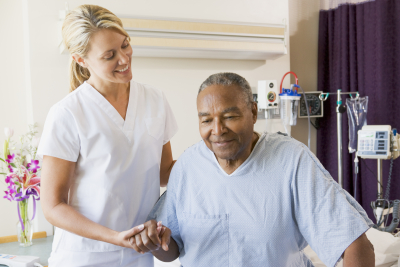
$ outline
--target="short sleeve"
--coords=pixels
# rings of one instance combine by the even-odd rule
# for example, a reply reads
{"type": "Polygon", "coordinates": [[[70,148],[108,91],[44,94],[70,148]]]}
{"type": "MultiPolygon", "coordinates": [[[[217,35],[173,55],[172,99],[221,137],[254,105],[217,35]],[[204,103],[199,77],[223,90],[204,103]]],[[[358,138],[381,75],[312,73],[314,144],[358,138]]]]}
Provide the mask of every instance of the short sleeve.
{"type": "Polygon", "coordinates": [[[164,94],[163,95],[164,107],[165,111],[166,119],[164,132],[163,143],[164,144],[168,143],[171,139],[177,132],[178,130],[178,126],[175,117],[169,104],[164,94]]]}
{"type": "Polygon", "coordinates": [[[175,241],[179,247],[179,251],[182,252],[183,247],[183,242],[180,234],[179,227],[179,223],[177,218],[176,207],[177,203],[176,199],[177,189],[176,182],[181,178],[179,167],[175,164],[171,172],[167,189],[162,196],[158,200],[148,216],[147,220],[153,219],[157,221],[162,221],[162,224],[167,227],[171,230],[171,236],[175,241]]]}
{"type": "Polygon", "coordinates": [[[53,106],[50,110],[46,119],[39,145],[37,155],[42,158],[45,155],[54,157],[74,162],[76,162],[79,156],[80,146],[79,136],[73,115],[67,110],[58,106],[53,106]]]}
{"type": "Polygon", "coordinates": [[[324,168],[315,156],[304,147],[299,158],[297,170],[294,175],[291,185],[294,206],[293,210],[297,224],[302,235],[321,260],[328,266],[335,266],[341,256],[348,246],[370,228],[373,224],[361,206],[344,190],[338,185],[324,168]]]}

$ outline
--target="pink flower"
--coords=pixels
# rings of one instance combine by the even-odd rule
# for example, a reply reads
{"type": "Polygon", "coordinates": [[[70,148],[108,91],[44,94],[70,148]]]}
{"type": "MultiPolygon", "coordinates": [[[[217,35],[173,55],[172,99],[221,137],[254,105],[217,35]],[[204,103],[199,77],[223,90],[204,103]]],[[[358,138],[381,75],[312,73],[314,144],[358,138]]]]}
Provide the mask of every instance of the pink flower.
{"type": "Polygon", "coordinates": [[[9,177],[11,182],[13,183],[16,182],[20,182],[20,180],[19,176],[15,173],[11,173],[7,176],[9,177]]]}
{"type": "Polygon", "coordinates": [[[14,183],[10,183],[9,187],[8,185],[9,193],[10,194],[18,193],[17,192],[17,187],[14,183]]]}
{"type": "Polygon", "coordinates": [[[32,162],[27,164],[28,170],[33,171],[31,172],[36,173],[39,168],[40,168],[39,164],[39,160],[32,160],[30,161],[32,162]]]}
{"type": "Polygon", "coordinates": [[[14,199],[15,198],[11,195],[13,194],[11,194],[7,191],[5,191],[5,193],[6,195],[2,197],[4,198],[10,200],[8,201],[13,201],[14,199]]]}
{"type": "Polygon", "coordinates": [[[11,183],[9,182],[12,181],[12,177],[10,176],[6,176],[5,182],[7,183],[11,183]]]}
{"type": "Polygon", "coordinates": [[[10,165],[8,165],[9,172],[12,173],[14,172],[12,166],[10,165]]]}
{"type": "Polygon", "coordinates": [[[15,157],[15,154],[11,154],[13,155],[8,155],[6,161],[8,163],[12,163],[15,157]]]}

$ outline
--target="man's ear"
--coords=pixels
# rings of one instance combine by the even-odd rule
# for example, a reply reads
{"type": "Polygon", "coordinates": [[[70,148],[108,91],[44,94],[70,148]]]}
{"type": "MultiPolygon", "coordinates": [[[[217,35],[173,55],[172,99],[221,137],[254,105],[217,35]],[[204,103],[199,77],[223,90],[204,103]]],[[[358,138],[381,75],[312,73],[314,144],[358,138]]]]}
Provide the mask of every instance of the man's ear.
{"type": "Polygon", "coordinates": [[[72,56],[73,60],[79,64],[81,66],[87,68],[87,64],[84,58],[83,58],[76,54],[73,54],[72,56]]]}
{"type": "Polygon", "coordinates": [[[256,102],[253,102],[252,107],[253,120],[253,124],[255,124],[257,120],[258,111],[258,107],[256,102]]]}

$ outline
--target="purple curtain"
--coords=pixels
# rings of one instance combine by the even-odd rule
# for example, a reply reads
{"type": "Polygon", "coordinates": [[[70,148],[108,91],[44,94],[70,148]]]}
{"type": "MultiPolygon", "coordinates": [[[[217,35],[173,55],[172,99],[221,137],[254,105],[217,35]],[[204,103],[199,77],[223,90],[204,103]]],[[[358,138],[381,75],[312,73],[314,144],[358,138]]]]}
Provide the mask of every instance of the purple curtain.
{"type": "MultiPolygon", "coordinates": [[[[376,0],[357,4],[349,4],[341,5],[335,9],[320,11],[319,28],[318,75],[318,90],[326,92],[335,92],[339,88],[344,92],[353,92],[358,91],[361,96],[369,96],[367,121],[368,125],[389,125],[400,130],[400,0],[376,0]]],[[[360,169],[357,185],[354,180],[354,154],[348,154],[348,144],[349,138],[347,113],[343,113],[343,187],[354,196],[354,189],[357,189],[357,199],[367,212],[370,218],[375,222],[370,202],[376,200],[377,194],[377,160],[368,160],[359,163],[360,169]],[[375,173],[374,175],[367,169],[366,165],[375,173]]],[[[317,155],[321,162],[337,181],[337,148],[336,97],[331,95],[324,104],[324,116],[321,120],[321,127],[318,131],[318,138],[317,155]]],[[[391,200],[400,199],[400,159],[394,160],[390,196],[391,200]]],[[[383,160],[383,193],[385,193],[389,169],[390,160],[383,160]]],[[[345,104],[345,97],[341,98],[345,104]]]]}

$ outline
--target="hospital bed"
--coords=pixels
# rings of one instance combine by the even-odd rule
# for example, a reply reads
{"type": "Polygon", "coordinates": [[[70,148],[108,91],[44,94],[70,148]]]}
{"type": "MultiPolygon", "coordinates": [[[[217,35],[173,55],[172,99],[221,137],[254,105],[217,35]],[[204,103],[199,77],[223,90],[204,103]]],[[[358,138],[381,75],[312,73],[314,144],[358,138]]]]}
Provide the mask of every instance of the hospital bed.
{"type": "MultiPolygon", "coordinates": [[[[375,267],[400,267],[400,237],[394,237],[392,234],[384,232],[372,228],[365,233],[372,244],[373,244],[375,252],[375,267]]],[[[315,267],[326,267],[318,257],[316,253],[308,246],[304,251],[311,260],[315,267]]],[[[162,262],[155,259],[155,267],[181,267],[178,259],[173,262],[167,263],[162,262]]],[[[340,267],[344,266],[342,260],[336,267],[340,267]]]]}
{"type": "MultiPolygon", "coordinates": [[[[374,246],[375,258],[375,267],[400,267],[400,261],[399,257],[400,255],[400,237],[396,237],[389,233],[383,232],[372,228],[366,232],[367,237],[374,246]]],[[[304,251],[311,260],[316,267],[326,267],[318,257],[316,253],[308,246],[304,251]]],[[[339,267],[343,267],[343,260],[336,266],[339,267]]]]}

